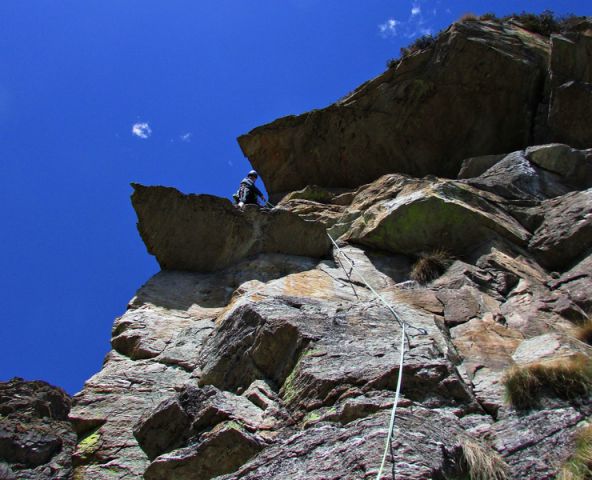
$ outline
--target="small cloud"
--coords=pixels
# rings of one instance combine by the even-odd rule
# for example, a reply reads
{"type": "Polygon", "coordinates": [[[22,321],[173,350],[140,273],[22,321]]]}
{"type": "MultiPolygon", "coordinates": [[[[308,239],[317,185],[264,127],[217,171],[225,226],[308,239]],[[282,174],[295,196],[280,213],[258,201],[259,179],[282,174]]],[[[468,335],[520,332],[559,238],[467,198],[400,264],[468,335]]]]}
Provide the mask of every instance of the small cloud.
{"type": "Polygon", "coordinates": [[[139,123],[135,123],[132,127],[132,134],[140,138],[145,139],[149,138],[152,134],[152,130],[147,122],[137,122],[139,123]]]}
{"type": "Polygon", "coordinates": [[[389,18],[385,23],[378,26],[379,32],[383,37],[396,36],[397,34],[397,26],[401,23],[393,18],[389,18]]]}
{"type": "Polygon", "coordinates": [[[416,16],[420,14],[421,14],[421,6],[420,8],[419,4],[414,4],[411,10],[411,14],[412,16],[416,16]]]}
{"type": "Polygon", "coordinates": [[[192,133],[191,132],[187,132],[183,134],[182,134],[179,136],[180,140],[187,143],[191,142],[192,137],[192,133]]]}

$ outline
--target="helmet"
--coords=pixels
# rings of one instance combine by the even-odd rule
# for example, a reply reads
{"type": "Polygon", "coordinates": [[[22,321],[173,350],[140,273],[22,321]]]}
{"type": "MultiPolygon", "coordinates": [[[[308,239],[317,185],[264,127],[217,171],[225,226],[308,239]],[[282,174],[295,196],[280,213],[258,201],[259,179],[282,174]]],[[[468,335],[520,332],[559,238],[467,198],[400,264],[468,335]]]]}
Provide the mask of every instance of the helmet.
{"type": "Polygon", "coordinates": [[[251,172],[250,170],[247,176],[255,176],[253,177],[258,178],[258,174],[255,170],[251,170],[251,172]]]}

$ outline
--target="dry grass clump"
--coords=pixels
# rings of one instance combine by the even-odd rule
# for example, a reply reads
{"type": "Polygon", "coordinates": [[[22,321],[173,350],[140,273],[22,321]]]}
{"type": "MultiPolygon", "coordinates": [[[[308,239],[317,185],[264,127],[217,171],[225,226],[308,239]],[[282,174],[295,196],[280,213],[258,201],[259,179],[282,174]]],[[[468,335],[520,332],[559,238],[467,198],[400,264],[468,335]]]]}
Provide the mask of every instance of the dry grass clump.
{"type": "Polygon", "coordinates": [[[533,364],[522,367],[512,367],[503,377],[508,402],[513,405],[516,409],[521,410],[532,408],[538,405],[542,396],[546,394],[567,400],[572,400],[592,392],[592,361],[582,353],[564,360],[533,364]]]}
{"type": "Polygon", "coordinates": [[[415,52],[429,48],[433,46],[437,40],[437,36],[433,37],[430,33],[419,37],[406,47],[401,47],[400,52],[401,57],[407,56],[415,52]]]}
{"type": "Polygon", "coordinates": [[[576,332],[576,336],[579,340],[588,344],[592,346],[592,318],[588,318],[588,320],[578,327],[576,332]]]}
{"type": "Polygon", "coordinates": [[[497,17],[495,13],[491,12],[487,12],[479,16],[479,20],[484,21],[497,21],[501,20],[497,17]]]}
{"type": "Polygon", "coordinates": [[[412,267],[410,274],[410,278],[421,284],[425,284],[437,278],[443,274],[451,263],[451,257],[443,250],[436,250],[429,253],[422,253],[420,257],[412,267]]]}
{"type": "Polygon", "coordinates": [[[467,438],[461,442],[463,461],[466,465],[469,475],[472,480],[505,480],[507,477],[507,465],[500,455],[492,449],[484,446],[478,442],[467,438]]]}
{"type": "Polygon", "coordinates": [[[584,480],[592,478],[592,424],[579,431],[576,438],[575,451],[563,466],[557,478],[559,480],[584,480]]]}
{"type": "Polygon", "coordinates": [[[478,19],[478,17],[474,14],[470,12],[467,12],[461,16],[459,20],[460,22],[471,21],[477,21],[478,19]]]}

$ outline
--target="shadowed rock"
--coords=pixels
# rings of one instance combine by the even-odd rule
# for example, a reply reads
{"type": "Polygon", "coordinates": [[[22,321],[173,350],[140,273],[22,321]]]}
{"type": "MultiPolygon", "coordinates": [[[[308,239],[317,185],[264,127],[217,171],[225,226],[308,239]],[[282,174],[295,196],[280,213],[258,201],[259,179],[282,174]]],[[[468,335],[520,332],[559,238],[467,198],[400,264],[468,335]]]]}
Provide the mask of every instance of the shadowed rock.
{"type": "Polygon", "coordinates": [[[592,146],[592,122],[580,120],[588,117],[592,107],[592,39],[590,35],[572,32],[564,35],[552,35],[551,40],[551,82],[553,87],[549,115],[549,121],[555,141],[562,141],[579,148],[587,148],[592,146]]]}
{"type": "Polygon", "coordinates": [[[72,455],[76,441],[76,435],[68,421],[71,399],[64,391],[41,381],[27,382],[17,377],[8,382],[0,383],[0,478],[8,480],[65,480],[72,477],[72,455]]]}
{"type": "Polygon", "coordinates": [[[428,174],[455,177],[464,158],[510,151],[527,146],[531,138],[535,114],[542,96],[541,87],[547,72],[549,42],[541,37],[529,34],[514,26],[476,22],[456,23],[439,36],[434,46],[403,58],[396,68],[391,68],[330,107],[296,116],[285,117],[255,129],[238,139],[243,152],[262,175],[271,194],[278,195],[313,184],[325,187],[354,187],[373,180],[388,172],[400,172],[420,176],[428,174]]]}
{"type": "Polygon", "coordinates": [[[541,264],[550,268],[559,269],[563,266],[567,266],[581,255],[589,251],[592,245],[592,189],[579,192],[573,192],[561,197],[544,202],[545,217],[543,223],[535,232],[528,247],[535,253],[541,264]]]}
{"type": "Polygon", "coordinates": [[[162,269],[175,270],[206,271],[218,270],[238,262],[246,257],[262,253],[281,253],[314,257],[321,257],[328,253],[329,242],[322,224],[307,222],[295,214],[284,210],[269,211],[249,206],[243,211],[237,209],[226,199],[209,195],[184,195],[174,188],[164,187],[147,187],[134,183],[132,202],[138,216],[138,229],[150,253],[155,255],[162,269]]]}

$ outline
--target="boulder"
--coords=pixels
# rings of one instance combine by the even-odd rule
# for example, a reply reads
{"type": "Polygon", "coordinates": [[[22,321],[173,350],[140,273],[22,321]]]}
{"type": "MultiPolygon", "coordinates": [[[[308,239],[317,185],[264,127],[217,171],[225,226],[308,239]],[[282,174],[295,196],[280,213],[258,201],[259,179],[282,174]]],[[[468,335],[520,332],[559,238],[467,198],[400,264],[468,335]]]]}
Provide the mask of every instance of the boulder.
{"type": "Polygon", "coordinates": [[[281,209],[265,210],[250,205],[243,211],[236,208],[226,199],[209,195],[185,195],[173,188],[163,187],[147,187],[134,183],[132,202],[138,216],[138,229],[150,253],[155,255],[162,269],[169,270],[185,270],[203,272],[218,270],[234,264],[247,257],[262,253],[280,253],[313,257],[322,257],[328,253],[329,242],[322,224],[305,221],[297,215],[281,209]]]}
{"type": "Polygon", "coordinates": [[[391,68],[333,105],[297,116],[286,117],[253,130],[238,139],[243,152],[265,180],[268,192],[275,197],[313,184],[325,187],[354,187],[371,181],[386,173],[401,172],[419,176],[430,174],[455,177],[464,158],[511,151],[528,146],[547,68],[549,41],[537,35],[527,33],[516,25],[485,22],[459,22],[440,34],[432,47],[402,58],[395,68],[391,68]]]}
{"type": "Polygon", "coordinates": [[[242,429],[236,423],[228,422],[216,429],[204,435],[196,444],[162,455],[150,464],[143,476],[144,480],[192,480],[196,479],[207,480],[234,471],[262,449],[263,445],[260,439],[242,429]]]}
{"type": "Polygon", "coordinates": [[[471,185],[479,189],[489,191],[509,200],[541,200],[564,195],[575,188],[565,184],[560,174],[540,168],[525,157],[522,150],[508,155],[477,177],[466,181],[471,185]]]}
{"type": "Polygon", "coordinates": [[[592,348],[584,343],[569,336],[556,333],[549,333],[527,339],[522,342],[513,353],[512,358],[517,365],[522,366],[534,363],[552,361],[563,359],[568,359],[583,354],[589,357],[592,355],[592,348]]]}
{"type": "Polygon", "coordinates": [[[552,269],[565,269],[574,261],[588,252],[592,245],[592,188],[584,191],[570,193],[561,197],[545,201],[543,205],[545,213],[544,221],[534,233],[529,243],[529,248],[535,255],[542,265],[552,269]]]}
{"type": "Polygon", "coordinates": [[[587,312],[592,312],[592,295],[589,294],[592,292],[592,254],[590,254],[555,281],[551,282],[551,288],[560,290],[566,294],[582,309],[587,312]]]}
{"type": "Polygon", "coordinates": [[[468,186],[450,181],[441,181],[429,187],[403,193],[387,201],[379,202],[364,212],[353,224],[345,238],[349,241],[396,253],[413,254],[433,250],[443,249],[451,254],[462,255],[497,237],[505,238],[519,245],[525,245],[530,235],[517,221],[496,205],[496,199],[468,186]]]}
{"type": "Polygon", "coordinates": [[[66,480],[72,477],[72,455],[76,442],[76,435],[67,419],[71,404],[71,399],[63,390],[41,381],[26,381],[17,377],[7,382],[0,382],[0,478],[30,480],[66,480]]]}
{"type": "Polygon", "coordinates": [[[592,150],[578,150],[564,144],[548,144],[528,147],[525,151],[524,156],[533,164],[542,169],[556,174],[560,176],[564,182],[572,186],[572,189],[584,189],[592,187],[592,150]]]}
{"type": "Polygon", "coordinates": [[[479,176],[505,157],[505,154],[495,154],[493,155],[488,155],[468,158],[462,161],[461,168],[457,176],[458,179],[467,179],[479,176]]]}

